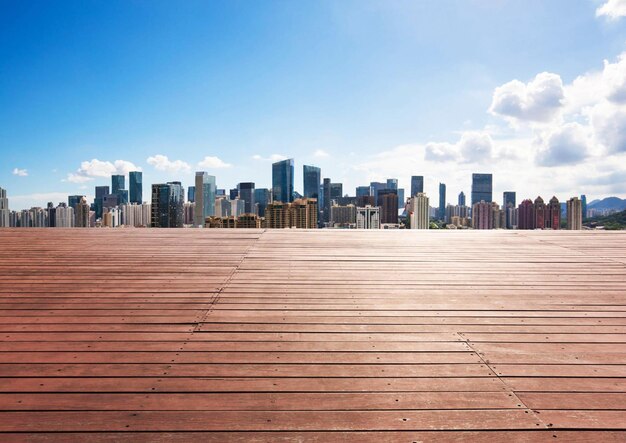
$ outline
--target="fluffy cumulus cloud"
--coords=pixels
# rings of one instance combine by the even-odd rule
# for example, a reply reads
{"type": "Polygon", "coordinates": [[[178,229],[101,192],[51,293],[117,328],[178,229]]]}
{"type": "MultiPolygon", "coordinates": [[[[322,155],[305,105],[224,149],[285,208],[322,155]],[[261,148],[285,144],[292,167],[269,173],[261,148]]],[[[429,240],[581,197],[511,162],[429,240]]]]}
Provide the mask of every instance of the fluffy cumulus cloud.
{"type": "Polygon", "coordinates": [[[272,154],[268,157],[264,157],[258,154],[252,156],[253,159],[259,161],[271,162],[275,162],[287,159],[288,157],[284,155],[280,154],[272,154]]]}
{"type": "Polygon", "coordinates": [[[543,166],[556,166],[579,163],[588,156],[590,143],[587,129],[578,123],[570,123],[562,126],[549,134],[542,150],[537,154],[536,163],[543,166]]]}
{"type": "Polygon", "coordinates": [[[165,155],[158,154],[147,158],[147,163],[152,166],[157,170],[172,173],[184,172],[188,172],[191,170],[191,166],[187,163],[181,160],[171,160],[165,155]]]}
{"type": "Polygon", "coordinates": [[[215,156],[207,156],[197,165],[200,167],[210,169],[218,169],[229,168],[233,165],[225,162],[219,158],[215,156]]]}
{"type": "Polygon", "coordinates": [[[493,149],[493,141],[488,133],[477,131],[469,131],[462,134],[461,138],[457,143],[439,142],[431,142],[425,145],[424,150],[424,159],[427,161],[439,162],[458,161],[469,163],[477,163],[491,158],[493,149]]]}
{"type": "Polygon", "coordinates": [[[132,171],[141,171],[141,168],[129,161],[121,160],[116,160],[113,162],[107,161],[103,161],[96,159],[82,162],[79,169],[74,173],[69,173],[64,181],[75,183],[84,183],[92,180],[98,177],[108,177],[115,174],[120,174],[125,175],[132,171]]]}
{"type": "Polygon", "coordinates": [[[599,17],[604,16],[611,20],[615,20],[621,17],[626,16],[626,0],[608,0],[596,10],[596,15],[599,17]]]}
{"type": "Polygon", "coordinates": [[[456,145],[450,143],[444,142],[430,142],[425,145],[424,152],[424,158],[426,161],[437,162],[443,162],[454,161],[458,159],[459,153],[456,145]]]}
{"type": "Polygon", "coordinates": [[[12,174],[17,176],[24,177],[28,176],[28,173],[26,169],[14,168],[12,172],[12,174]]]}
{"type": "Polygon", "coordinates": [[[493,114],[506,118],[513,122],[548,122],[555,118],[563,105],[564,97],[564,90],[563,83],[559,75],[546,72],[538,74],[530,83],[524,83],[518,80],[513,80],[495,89],[489,111],[493,114]]]}
{"type": "Polygon", "coordinates": [[[615,153],[626,152],[626,107],[616,107],[608,103],[604,103],[594,107],[590,112],[591,118],[591,126],[594,132],[596,138],[606,149],[609,154],[615,153]]]}

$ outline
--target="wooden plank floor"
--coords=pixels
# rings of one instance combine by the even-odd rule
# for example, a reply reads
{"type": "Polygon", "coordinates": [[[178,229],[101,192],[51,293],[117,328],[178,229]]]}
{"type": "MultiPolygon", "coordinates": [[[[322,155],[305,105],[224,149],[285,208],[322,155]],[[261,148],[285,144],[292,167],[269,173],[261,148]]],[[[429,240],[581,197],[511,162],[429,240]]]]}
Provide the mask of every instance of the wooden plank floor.
{"type": "Polygon", "coordinates": [[[412,231],[110,230],[0,229],[0,441],[315,441],[373,442],[456,441],[626,441],[626,232],[412,231]]]}

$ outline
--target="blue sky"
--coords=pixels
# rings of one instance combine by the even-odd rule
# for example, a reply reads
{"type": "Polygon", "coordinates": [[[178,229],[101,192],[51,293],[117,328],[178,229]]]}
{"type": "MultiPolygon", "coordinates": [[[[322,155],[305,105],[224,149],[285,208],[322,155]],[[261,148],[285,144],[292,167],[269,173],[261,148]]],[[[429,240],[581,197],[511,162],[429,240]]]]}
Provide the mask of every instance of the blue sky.
{"type": "Polygon", "coordinates": [[[462,190],[469,193],[471,172],[493,172],[496,196],[507,190],[518,191],[518,198],[556,195],[563,199],[582,192],[592,197],[626,194],[626,57],[626,1],[602,0],[262,1],[145,1],[3,2],[0,15],[0,186],[8,189],[12,210],[64,199],[67,194],[93,195],[93,186],[110,183],[106,175],[141,167],[145,184],[177,179],[190,186],[195,170],[206,170],[217,176],[218,187],[230,188],[240,181],[255,181],[258,187],[270,187],[272,158],[296,158],[296,190],[301,190],[302,164],[320,165],[323,175],[344,183],[344,191],[353,194],[355,186],[386,177],[396,177],[408,188],[411,174],[426,175],[426,191],[435,198],[439,181],[447,183],[450,202],[462,190]]]}

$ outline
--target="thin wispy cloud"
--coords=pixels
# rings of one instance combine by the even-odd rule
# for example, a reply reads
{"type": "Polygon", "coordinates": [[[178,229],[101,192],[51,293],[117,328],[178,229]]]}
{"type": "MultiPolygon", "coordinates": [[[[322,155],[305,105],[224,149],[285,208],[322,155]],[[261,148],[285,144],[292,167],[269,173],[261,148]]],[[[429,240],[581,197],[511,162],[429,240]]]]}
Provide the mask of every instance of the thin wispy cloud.
{"type": "Polygon", "coordinates": [[[21,177],[25,177],[28,176],[28,172],[27,169],[14,168],[12,172],[13,175],[21,177]]]}

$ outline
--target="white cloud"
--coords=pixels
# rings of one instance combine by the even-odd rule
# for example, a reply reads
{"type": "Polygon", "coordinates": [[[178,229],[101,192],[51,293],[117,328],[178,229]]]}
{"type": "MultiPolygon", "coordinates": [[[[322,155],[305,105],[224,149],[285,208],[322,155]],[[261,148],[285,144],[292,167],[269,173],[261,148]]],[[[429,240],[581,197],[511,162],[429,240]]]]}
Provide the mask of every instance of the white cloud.
{"type": "Polygon", "coordinates": [[[542,150],[537,154],[536,163],[543,166],[556,166],[573,164],[581,162],[588,156],[590,143],[588,131],[585,127],[577,123],[569,123],[557,129],[549,134],[542,150]]]}
{"type": "Polygon", "coordinates": [[[533,80],[526,84],[518,80],[511,81],[495,89],[489,110],[492,114],[501,116],[513,123],[520,122],[548,122],[554,119],[563,105],[564,95],[563,83],[559,75],[546,72],[537,75],[533,80]]]}
{"type": "Polygon", "coordinates": [[[28,173],[26,169],[14,168],[12,172],[12,174],[17,176],[24,177],[28,176],[28,173]]]}
{"type": "Polygon", "coordinates": [[[230,168],[232,165],[223,161],[219,158],[215,156],[206,156],[202,161],[198,163],[199,168],[200,167],[211,169],[215,169],[230,168]]]}
{"type": "Polygon", "coordinates": [[[493,149],[493,141],[488,133],[477,131],[467,131],[462,134],[460,139],[457,143],[439,142],[431,142],[426,144],[424,148],[424,159],[428,161],[438,162],[459,161],[467,163],[474,163],[483,161],[491,158],[493,149]]]}
{"type": "Polygon", "coordinates": [[[431,142],[426,144],[424,150],[424,159],[428,161],[437,162],[443,162],[454,161],[458,159],[459,153],[456,145],[444,142],[431,142]]]}
{"type": "Polygon", "coordinates": [[[329,153],[321,149],[317,149],[314,153],[313,156],[317,158],[324,158],[329,157],[329,153]]]}
{"type": "Polygon", "coordinates": [[[621,17],[626,16],[626,0],[608,0],[596,10],[596,16],[598,17],[605,16],[611,20],[615,20],[621,17]]]}
{"type": "Polygon", "coordinates": [[[191,166],[187,163],[181,160],[176,160],[172,161],[165,155],[158,154],[147,158],[146,162],[159,171],[164,171],[172,173],[183,172],[188,172],[191,170],[191,166]]]}
{"type": "Polygon", "coordinates": [[[275,162],[287,159],[288,157],[284,155],[280,154],[272,154],[268,157],[264,157],[260,155],[257,154],[252,156],[254,160],[270,162],[275,162]]]}
{"type": "Polygon", "coordinates": [[[590,112],[591,126],[594,132],[596,138],[606,149],[610,153],[626,152],[626,106],[618,107],[606,102],[596,105],[590,112]]]}
{"type": "Polygon", "coordinates": [[[93,160],[81,162],[80,168],[74,173],[69,173],[64,181],[75,183],[84,183],[92,180],[97,177],[110,177],[111,175],[118,174],[126,175],[131,171],[141,171],[141,168],[128,161],[122,160],[116,160],[113,162],[107,161],[103,161],[96,159],[91,159],[93,160]]]}

